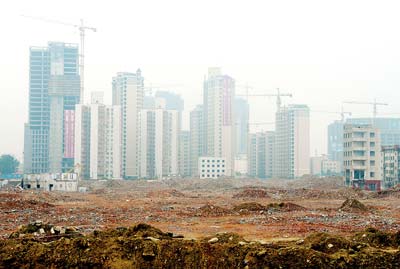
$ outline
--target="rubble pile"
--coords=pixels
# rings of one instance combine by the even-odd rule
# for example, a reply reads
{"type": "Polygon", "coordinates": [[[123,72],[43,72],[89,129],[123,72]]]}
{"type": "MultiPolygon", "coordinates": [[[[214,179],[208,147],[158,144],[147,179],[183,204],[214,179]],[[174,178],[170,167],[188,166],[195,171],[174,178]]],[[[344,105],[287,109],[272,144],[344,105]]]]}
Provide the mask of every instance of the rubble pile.
{"type": "Polygon", "coordinates": [[[151,198],[157,197],[160,198],[179,197],[185,197],[185,194],[175,189],[169,189],[165,190],[151,191],[147,193],[146,197],[151,198]]]}
{"type": "Polygon", "coordinates": [[[341,206],[339,209],[342,211],[353,212],[367,212],[368,210],[368,209],[364,204],[359,201],[355,199],[347,199],[341,206]]]}
{"type": "Polygon", "coordinates": [[[198,214],[196,215],[201,216],[212,217],[223,216],[231,213],[231,211],[227,209],[217,206],[209,204],[206,204],[198,209],[198,214]]]}
{"type": "Polygon", "coordinates": [[[246,203],[242,203],[234,206],[232,210],[235,212],[242,213],[258,212],[262,212],[268,210],[268,208],[267,207],[255,202],[250,202],[246,203]]]}
{"type": "Polygon", "coordinates": [[[29,225],[24,225],[20,226],[18,230],[10,235],[9,238],[13,239],[14,238],[24,238],[33,236],[37,239],[41,239],[45,241],[50,241],[60,237],[67,237],[80,236],[80,234],[75,227],[70,227],[56,226],[49,224],[44,223],[40,220],[35,220],[37,221],[27,224],[29,225]]]}
{"type": "MultiPolygon", "coordinates": [[[[123,227],[102,231],[96,231],[86,236],[81,235],[69,238],[64,237],[45,242],[32,238],[0,240],[0,268],[191,268],[329,268],[399,268],[400,262],[399,242],[391,241],[390,245],[382,245],[378,246],[373,242],[368,242],[365,235],[363,240],[359,239],[358,235],[345,238],[326,233],[313,234],[301,240],[278,241],[267,243],[255,241],[247,241],[235,233],[221,233],[197,240],[188,240],[145,224],[139,224],[129,227],[123,227]]],[[[387,233],[381,233],[385,238],[396,238],[399,234],[387,233]]]]}
{"type": "Polygon", "coordinates": [[[255,189],[249,188],[233,195],[233,198],[246,198],[257,199],[266,198],[270,198],[270,197],[265,190],[261,189],[255,189]]]}

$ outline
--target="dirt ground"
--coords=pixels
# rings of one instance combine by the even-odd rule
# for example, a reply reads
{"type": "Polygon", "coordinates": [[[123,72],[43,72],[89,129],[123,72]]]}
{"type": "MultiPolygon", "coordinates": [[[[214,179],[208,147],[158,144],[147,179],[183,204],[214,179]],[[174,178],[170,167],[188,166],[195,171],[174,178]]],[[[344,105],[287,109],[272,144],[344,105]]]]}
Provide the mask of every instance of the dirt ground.
{"type": "Polygon", "coordinates": [[[123,227],[132,227],[141,222],[161,230],[190,239],[202,240],[214,235],[231,233],[241,238],[245,242],[256,242],[261,245],[288,242],[298,242],[322,233],[328,235],[340,236],[347,239],[372,228],[385,233],[396,233],[400,226],[400,188],[378,193],[366,192],[343,187],[340,178],[325,178],[323,179],[303,179],[292,181],[263,181],[251,179],[226,179],[210,180],[190,179],[158,181],[108,181],[82,182],[88,189],[88,193],[74,193],[23,191],[10,188],[0,190],[0,238],[7,241],[11,234],[25,225],[37,221],[56,227],[71,227],[79,234],[92,236],[92,232],[123,227]]]}

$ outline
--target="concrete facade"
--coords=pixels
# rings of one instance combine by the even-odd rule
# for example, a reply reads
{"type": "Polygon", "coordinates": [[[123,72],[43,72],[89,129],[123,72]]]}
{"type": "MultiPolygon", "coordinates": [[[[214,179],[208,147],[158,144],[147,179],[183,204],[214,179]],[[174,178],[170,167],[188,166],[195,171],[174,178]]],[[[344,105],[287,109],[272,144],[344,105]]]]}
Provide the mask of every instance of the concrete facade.
{"type": "Polygon", "coordinates": [[[344,176],[345,184],[348,186],[375,191],[380,190],[383,186],[381,180],[380,165],[381,167],[380,152],[381,148],[380,139],[380,130],[369,125],[345,124],[344,127],[344,176]]]}
{"type": "Polygon", "coordinates": [[[261,132],[253,134],[249,134],[248,151],[248,174],[250,177],[263,178],[261,179],[270,178],[273,176],[274,147],[275,141],[275,132],[269,131],[267,132],[261,132]]]}
{"type": "Polygon", "coordinates": [[[199,168],[200,178],[207,178],[216,179],[221,177],[230,176],[228,173],[226,169],[227,167],[225,158],[217,157],[200,157],[198,166],[199,168]]]}
{"type": "Polygon", "coordinates": [[[200,157],[204,156],[205,152],[205,135],[204,126],[205,128],[204,119],[204,111],[202,105],[198,105],[195,109],[190,112],[190,157],[191,165],[190,163],[191,172],[191,176],[195,177],[199,177],[198,162],[200,157]]]}
{"type": "Polygon", "coordinates": [[[382,184],[384,189],[393,187],[400,184],[400,146],[396,145],[394,146],[383,146],[381,152],[381,172],[382,184]]]}
{"type": "Polygon", "coordinates": [[[140,177],[151,179],[156,178],[160,179],[166,177],[178,176],[179,172],[179,147],[180,123],[178,110],[166,110],[164,106],[159,106],[155,109],[147,110],[143,109],[140,113],[140,173],[140,177]]]}
{"type": "Polygon", "coordinates": [[[226,161],[226,171],[229,176],[233,176],[236,141],[235,132],[236,128],[235,123],[234,105],[235,91],[235,83],[234,79],[226,75],[222,75],[220,68],[210,68],[207,79],[204,82],[204,110],[205,152],[205,156],[224,158],[226,161]]]}
{"type": "Polygon", "coordinates": [[[305,105],[290,105],[286,107],[282,107],[276,112],[275,131],[274,158],[273,173],[273,177],[277,178],[290,179],[298,178],[302,176],[310,173],[310,135],[309,108],[305,105]]]}
{"type": "Polygon", "coordinates": [[[80,81],[78,59],[78,45],[56,42],[49,42],[47,47],[31,47],[30,52],[29,105],[29,122],[25,125],[24,146],[24,173],[42,173],[53,172],[57,173],[70,170],[73,166],[73,156],[74,148],[73,141],[75,104],[79,103],[80,95],[80,81]]]}
{"type": "Polygon", "coordinates": [[[140,144],[139,140],[140,136],[139,123],[139,113],[143,107],[144,89],[144,79],[139,68],[136,73],[118,73],[113,79],[112,86],[113,84],[113,105],[117,105],[121,107],[122,151],[122,176],[126,179],[137,179],[140,175],[140,144]]]}

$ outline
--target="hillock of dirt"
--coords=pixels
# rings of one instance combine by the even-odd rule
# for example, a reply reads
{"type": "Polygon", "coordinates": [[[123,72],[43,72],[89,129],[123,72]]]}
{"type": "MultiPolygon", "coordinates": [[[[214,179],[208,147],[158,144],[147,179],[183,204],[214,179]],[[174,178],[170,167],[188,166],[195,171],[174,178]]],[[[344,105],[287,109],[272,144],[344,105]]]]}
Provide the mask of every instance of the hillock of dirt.
{"type": "Polygon", "coordinates": [[[230,214],[231,212],[230,210],[217,206],[209,204],[206,204],[198,209],[198,213],[197,215],[209,217],[212,217],[223,216],[227,214],[230,214]]]}
{"type": "Polygon", "coordinates": [[[233,195],[233,198],[246,198],[257,199],[266,198],[270,198],[270,197],[266,191],[262,189],[254,189],[250,188],[242,191],[233,195]]]}
{"type": "MultiPolygon", "coordinates": [[[[171,233],[167,233],[146,224],[140,224],[127,228],[123,227],[70,238],[63,237],[47,242],[43,242],[34,237],[0,240],[0,268],[191,268],[300,268],[399,268],[400,262],[399,241],[392,240],[388,248],[384,245],[368,240],[369,236],[357,235],[350,240],[329,234],[313,234],[301,241],[279,242],[267,244],[246,241],[238,235],[231,233],[219,234],[199,240],[188,240],[177,238],[171,233]]],[[[398,238],[398,234],[382,233],[376,230],[368,230],[364,233],[378,235],[383,238],[398,238]]]]}
{"type": "Polygon", "coordinates": [[[356,199],[346,199],[346,200],[341,206],[339,209],[343,211],[352,212],[367,212],[368,210],[368,208],[362,203],[356,199]]]}
{"type": "Polygon", "coordinates": [[[168,190],[163,190],[151,191],[147,193],[146,197],[150,198],[159,197],[165,198],[172,197],[185,197],[185,194],[175,189],[166,189],[168,190]]]}
{"type": "Polygon", "coordinates": [[[250,202],[246,203],[242,203],[234,206],[232,210],[235,212],[241,213],[254,212],[258,212],[267,210],[268,208],[258,203],[254,202],[250,202]]]}
{"type": "Polygon", "coordinates": [[[297,204],[289,202],[283,202],[281,203],[272,203],[267,206],[267,207],[269,210],[282,211],[290,212],[291,211],[301,211],[306,210],[306,208],[297,204]]]}

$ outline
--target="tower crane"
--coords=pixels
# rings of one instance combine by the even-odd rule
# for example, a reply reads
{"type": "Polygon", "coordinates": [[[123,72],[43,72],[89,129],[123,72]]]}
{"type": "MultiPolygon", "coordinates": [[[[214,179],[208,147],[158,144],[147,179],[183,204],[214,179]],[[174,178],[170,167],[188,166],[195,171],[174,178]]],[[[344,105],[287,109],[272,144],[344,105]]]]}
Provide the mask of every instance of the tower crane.
{"type": "Polygon", "coordinates": [[[352,114],[352,112],[348,112],[343,110],[343,105],[342,108],[340,112],[334,111],[335,112],[330,111],[326,111],[312,110],[310,112],[322,113],[333,114],[339,114],[341,117],[341,122],[344,123],[345,117],[346,115],[351,116],[352,114]]]}
{"type": "Polygon", "coordinates": [[[343,104],[360,104],[373,105],[373,123],[375,123],[375,121],[377,114],[377,106],[388,106],[388,103],[385,103],[377,102],[375,98],[374,102],[367,102],[349,101],[344,101],[343,104]]]}
{"type": "Polygon", "coordinates": [[[83,19],[80,20],[80,24],[76,24],[63,22],[56,20],[33,16],[22,15],[20,15],[24,17],[49,23],[58,24],[66,26],[70,26],[78,29],[80,33],[80,52],[79,56],[80,78],[81,85],[80,86],[81,88],[80,97],[81,95],[80,102],[82,105],[84,102],[84,60],[85,56],[84,52],[85,44],[85,34],[86,30],[91,30],[89,31],[97,32],[97,29],[93,27],[86,26],[84,23],[83,19]]]}
{"type": "Polygon", "coordinates": [[[249,87],[247,85],[246,90],[246,94],[244,95],[236,95],[239,96],[243,96],[247,98],[248,100],[248,97],[277,97],[277,110],[279,110],[281,106],[281,97],[292,97],[292,94],[290,93],[281,93],[279,88],[277,88],[277,94],[248,94],[248,89],[249,87]]]}

